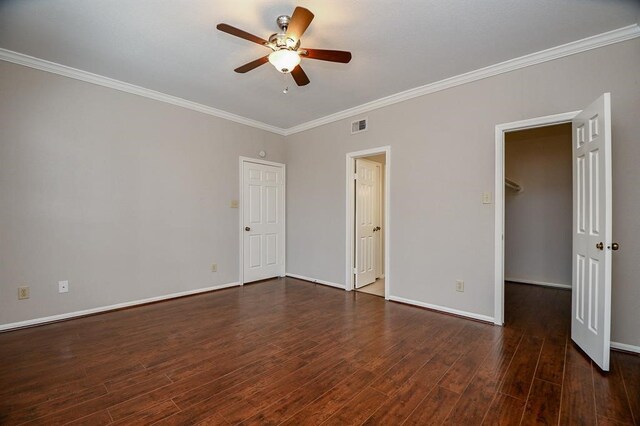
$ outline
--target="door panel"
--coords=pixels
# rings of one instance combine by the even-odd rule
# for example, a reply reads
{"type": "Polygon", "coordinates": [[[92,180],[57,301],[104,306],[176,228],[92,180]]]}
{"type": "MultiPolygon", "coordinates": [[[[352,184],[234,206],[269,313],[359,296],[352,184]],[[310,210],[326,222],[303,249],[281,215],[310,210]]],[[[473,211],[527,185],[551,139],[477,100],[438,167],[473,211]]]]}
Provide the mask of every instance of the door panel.
{"type": "Polygon", "coordinates": [[[606,93],[581,112],[573,121],[574,195],[573,205],[574,215],[573,248],[574,252],[572,310],[572,339],[605,371],[609,370],[611,298],[611,253],[612,235],[611,176],[612,172],[611,159],[611,132],[610,95],[606,93]]]}
{"type": "Polygon", "coordinates": [[[284,186],[283,169],[275,166],[253,163],[244,160],[242,164],[243,170],[243,229],[243,282],[249,282],[284,275],[284,186]]]}
{"type": "Polygon", "coordinates": [[[355,255],[356,263],[356,274],[355,287],[358,288],[374,282],[376,278],[376,260],[377,254],[374,230],[378,225],[377,220],[379,207],[378,200],[378,163],[362,159],[356,159],[356,227],[356,251],[355,255]]]}

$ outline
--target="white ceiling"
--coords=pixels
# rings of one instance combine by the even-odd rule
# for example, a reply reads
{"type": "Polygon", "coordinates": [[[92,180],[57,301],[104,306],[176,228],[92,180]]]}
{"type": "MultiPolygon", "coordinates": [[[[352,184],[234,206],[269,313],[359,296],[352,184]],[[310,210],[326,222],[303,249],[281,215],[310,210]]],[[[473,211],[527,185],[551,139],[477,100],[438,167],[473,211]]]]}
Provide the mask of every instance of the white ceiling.
{"type": "Polygon", "coordinates": [[[640,17],[640,0],[336,0],[300,1],[231,0],[0,0],[0,47],[172,95],[282,128],[287,128],[399,92],[531,53],[637,23],[640,17]],[[308,7],[316,16],[303,38],[303,45],[312,48],[351,50],[354,60],[345,65],[303,59],[303,66],[311,81],[310,85],[301,88],[267,64],[245,75],[233,73],[234,68],[268,53],[266,48],[216,31],[216,23],[224,22],[264,38],[277,31],[275,19],[279,14],[290,14],[296,5],[308,7]],[[286,84],[291,88],[288,94],[281,93],[286,84]]]}

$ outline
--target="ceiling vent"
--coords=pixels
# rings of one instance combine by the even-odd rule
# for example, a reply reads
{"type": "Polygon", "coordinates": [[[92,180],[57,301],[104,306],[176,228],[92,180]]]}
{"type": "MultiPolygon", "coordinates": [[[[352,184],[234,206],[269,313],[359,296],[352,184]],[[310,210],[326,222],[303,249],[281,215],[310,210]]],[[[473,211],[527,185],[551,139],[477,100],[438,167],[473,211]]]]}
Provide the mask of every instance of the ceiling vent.
{"type": "Polygon", "coordinates": [[[362,132],[367,130],[368,128],[368,118],[364,118],[359,120],[351,122],[351,134],[354,134],[362,132]]]}

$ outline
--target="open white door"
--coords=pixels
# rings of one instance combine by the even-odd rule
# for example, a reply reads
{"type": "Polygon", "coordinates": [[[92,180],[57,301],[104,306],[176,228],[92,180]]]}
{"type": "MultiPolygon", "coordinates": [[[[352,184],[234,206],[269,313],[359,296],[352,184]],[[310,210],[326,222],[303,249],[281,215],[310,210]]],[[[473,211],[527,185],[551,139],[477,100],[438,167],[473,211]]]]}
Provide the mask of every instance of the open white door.
{"type": "Polygon", "coordinates": [[[243,219],[243,283],[284,275],[284,168],[272,165],[254,163],[249,161],[242,161],[243,185],[242,207],[243,219]]]}
{"type": "Polygon", "coordinates": [[[612,242],[612,187],[610,94],[606,93],[592,103],[573,119],[573,257],[572,326],[571,337],[593,360],[604,371],[609,371],[610,344],[611,292],[611,250],[616,248],[612,242]]]}
{"type": "Polygon", "coordinates": [[[362,159],[356,159],[356,189],[355,228],[355,287],[358,288],[374,282],[376,278],[376,242],[373,234],[377,231],[379,210],[378,203],[378,163],[362,159]]]}

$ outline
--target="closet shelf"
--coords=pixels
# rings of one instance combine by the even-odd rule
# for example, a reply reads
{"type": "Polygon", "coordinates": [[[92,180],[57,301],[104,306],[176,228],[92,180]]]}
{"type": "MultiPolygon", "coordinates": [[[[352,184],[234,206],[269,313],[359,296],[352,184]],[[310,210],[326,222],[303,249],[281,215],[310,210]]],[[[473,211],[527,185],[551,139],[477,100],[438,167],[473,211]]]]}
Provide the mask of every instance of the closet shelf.
{"type": "Polygon", "coordinates": [[[517,192],[521,192],[523,191],[523,187],[519,184],[512,180],[508,178],[505,178],[505,186],[512,189],[517,192]]]}

